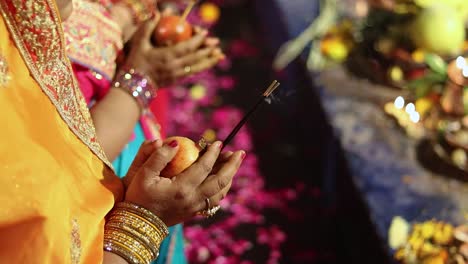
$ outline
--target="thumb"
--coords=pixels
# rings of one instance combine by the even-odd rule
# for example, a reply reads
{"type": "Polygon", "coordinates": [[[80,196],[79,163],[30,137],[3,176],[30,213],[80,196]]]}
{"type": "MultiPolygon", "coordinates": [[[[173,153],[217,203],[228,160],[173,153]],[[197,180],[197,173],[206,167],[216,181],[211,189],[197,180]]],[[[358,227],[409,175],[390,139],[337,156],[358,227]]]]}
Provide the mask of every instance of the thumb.
{"type": "Polygon", "coordinates": [[[154,18],[150,19],[144,23],[143,27],[144,33],[145,38],[150,38],[156,27],[159,21],[161,16],[159,12],[156,12],[154,18]]]}
{"type": "Polygon", "coordinates": [[[156,13],[155,17],[146,21],[143,23],[135,34],[135,37],[133,41],[138,42],[136,43],[143,41],[143,44],[145,41],[149,43],[151,39],[151,37],[159,21],[160,17],[159,13],[156,13]]]}
{"type": "Polygon", "coordinates": [[[153,153],[156,149],[161,147],[162,146],[162,142],[161,140],[157,140],[155,141],[147,141],[142,144],[138,152],[127,173],[123,180],[125,188],[126,187],[127,188],[133,179],[133,178],[139,170],[148,159],[153,153]]]}
{"type": "Polygon", "coordinates": [[[157,148],[151,155],[140,169],[138,174],[135,176],[136,178],[141,177],[145,177],[142,179],[137,180],[142,180],[150,184],[154,178],[159,177],[161,172],[166,166],[174,157],[177,153],[178,149],[179,149],[178,142],[174,140],[168,143],[163,144],[162,146],[157,148]]]}

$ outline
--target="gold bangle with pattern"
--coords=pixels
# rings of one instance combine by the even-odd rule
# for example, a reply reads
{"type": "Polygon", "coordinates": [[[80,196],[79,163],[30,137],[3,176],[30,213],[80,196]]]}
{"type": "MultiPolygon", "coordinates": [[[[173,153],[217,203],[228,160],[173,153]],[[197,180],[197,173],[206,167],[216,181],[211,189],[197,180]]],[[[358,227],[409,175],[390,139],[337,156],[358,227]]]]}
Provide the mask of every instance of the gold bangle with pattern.
{"type": "Polygon", "coordinates": [[[160,231],[161,231],[164,236],[167,236],[169,233],[168,229],[164,222],[155,215],[150,211],[142,207],[130,203],[122,202],[117,205],[118,208],[122,208],[126,210],[123,211],[131,212],[142,217],[152,224],[160,231]]]}
{"type": "Polygon", "coordinates": [[[147,248],[147,245],[142,244],[139,240],[134,237],[127,234],[118,229],[115,229],[107,226],[104,235],[109,239],[105,241],[105,245],[109,243],[115,246],[121,247],[123,250],[127,250],[129,252],[133,252],[133,254],[127,254],[123,257],[129,262],[128,255],[136,256],[133,258],[140,260],[136,263],[149,263],[157,257],[157,256],[147,248]]]}
{"type": "Polygon", "coordinates": [[[148,237],[144,236],[143,236],[137,231],[124,224],[120,223],[112,222],[106,225],[106,229],[112,230],[121,231],[127,234],[128,236],[136,238],[141,243],[148,246],[150,248],[151,252],[158,252],[159,250],[157,246],[161,244],[162,240],[157,242],[151,241],[148,237]]]}
{"type": "Polygon", "coordinates": [[[159,246],[168,234],[167,226],[158,217],[148,210],[139,206],[123,202],[125,203],[118,203],[110,213],[105,225],[104,240],[104,250],[115,253],[123,258],[131,264],[147,264],[156,259],[159,253],[159,246]]]}
{"type": "Polygon", "coordinates": [[[119,224],[124,225],[132,229],[141,234],[145,234],[152,243],[160,243],[165,237],[163,234],[153,227],[152,227],[140,219],[131,214],[123,214],[119,213],[112,215],[109,219],[109,223],[115,223],[119,224]]]}

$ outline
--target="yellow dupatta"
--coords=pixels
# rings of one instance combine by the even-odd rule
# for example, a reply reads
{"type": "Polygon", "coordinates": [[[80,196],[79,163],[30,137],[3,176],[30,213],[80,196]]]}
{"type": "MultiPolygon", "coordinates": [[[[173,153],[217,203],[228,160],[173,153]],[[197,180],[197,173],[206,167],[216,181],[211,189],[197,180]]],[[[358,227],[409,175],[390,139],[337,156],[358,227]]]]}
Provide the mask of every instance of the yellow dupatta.
{"type": "Polygon", "coordinates": [[[0,109],[1,137],[0,150],[0,263],[102,263],[104,218],[116,201],[121,199],[123,188],[120,181],[106,164],[110,164],[96,140],[95,133],[89,114],[72,74],[71,68],[64,51],[63,35],[55,4],[50,0],[14,0],[0,2],[0,109]]]}

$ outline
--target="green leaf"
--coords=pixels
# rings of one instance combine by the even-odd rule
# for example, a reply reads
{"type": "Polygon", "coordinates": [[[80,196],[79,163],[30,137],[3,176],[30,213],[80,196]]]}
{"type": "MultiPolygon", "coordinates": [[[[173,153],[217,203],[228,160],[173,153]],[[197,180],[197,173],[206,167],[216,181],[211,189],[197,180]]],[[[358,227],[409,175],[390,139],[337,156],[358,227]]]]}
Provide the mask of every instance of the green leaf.
{"type": "Polygon", "coordinates": [[[425,96],[430,93],[430,92],[436,90],[433,88],[436,88],[441,84],[445,83],[446,79],[446,76],[444,75],[433,72],[431,72],[420,78],[412,81],[408,83],[408,88],[413,91],[414,95],[415,93],[416,98],[420,98],[425,96]]]}
{"type": "Polygon", "coordinates": [[[441,74],[446,75],[447,71],[447,65],[445,61],[439,56],[435,54],[431,53],[429,53],[425,55],[425,62],[429,67],[432,70],[437,73],[441,74]]]}
{"type": "Polygon", "coordinates": [[[415,92],[415,97],[417,98],[421,98],[429,94],[432,90],[432,86],[426,85],[425,86],[421,86],[416,89],[415,92]]]}

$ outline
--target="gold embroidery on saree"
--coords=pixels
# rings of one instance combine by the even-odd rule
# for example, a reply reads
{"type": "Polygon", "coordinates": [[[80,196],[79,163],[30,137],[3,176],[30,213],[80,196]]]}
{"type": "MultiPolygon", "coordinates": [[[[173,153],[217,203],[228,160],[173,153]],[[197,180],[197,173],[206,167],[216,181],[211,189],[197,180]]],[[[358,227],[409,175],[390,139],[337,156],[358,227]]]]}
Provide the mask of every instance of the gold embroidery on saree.
{"type": "Polygon", "coordinates": [[[81,246],[80,229],[79,224],[77,219],[72,219],[71,242],[70,253],[71,259],[71,263],[76,264],[80,263],[81,253],[81,246]]]}
{"type": "Polygon", "coordinates": [[[0,54],[0,88],[2,88],[6,87],[8,83],[11,79],[11,76],[9,70],[8,64],[5,58],[0,54]]]}
{"type": "Polygon", "coordinates": [[[65,54],[64,40],[59,17],[52,0],[13,0],[11,1],[0,1],[0,10],[15,42],[31,73],[42,89],[52,102],[63,119],[75,135],[81,140],[103,161],[112,168],[96,138],[96,133],[89,112],[73,75],[71,65],[65,54]]]}

